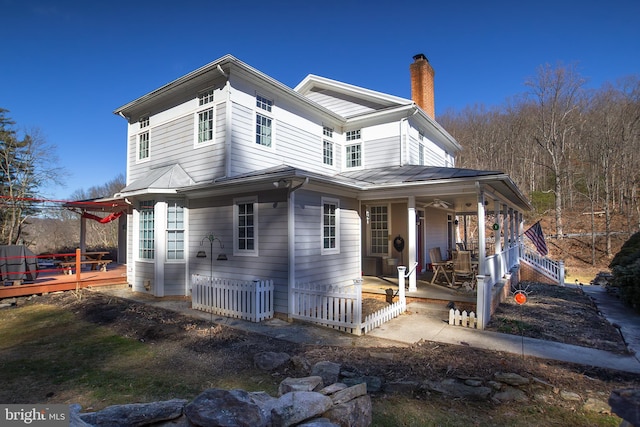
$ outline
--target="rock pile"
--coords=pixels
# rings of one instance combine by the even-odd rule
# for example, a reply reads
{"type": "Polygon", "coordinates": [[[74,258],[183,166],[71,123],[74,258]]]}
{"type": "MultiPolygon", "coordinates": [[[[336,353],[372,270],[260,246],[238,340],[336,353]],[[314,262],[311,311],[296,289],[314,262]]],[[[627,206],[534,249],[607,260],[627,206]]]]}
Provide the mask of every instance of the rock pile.
{"type": "MultiPolygon", "coordinates": [[[[110,426],[132,427],[145,426],[239,426],[256,427],[295,426],[318,427],[343,426],[365,427],[372,424],[372,403],[367,391],[367,383],[364,379],[349,385],[338,381],[340,365],[330,362],[320,362],[312,367],[312,375],[304,378],[287,378],[280,383],[277,397],[273,397],[264,392],[249,392],[242,390],[228,390],[213,388],[204,391],[191,402],[179,399],[145,404],[134,404],[110,406],[98,412],[80,413],[80,405],[71,405],[71,427],[110,426]]],[[[270,370],[290,361],[283,353],[256,354],[254,361],[261,369],[270,370]]]]}

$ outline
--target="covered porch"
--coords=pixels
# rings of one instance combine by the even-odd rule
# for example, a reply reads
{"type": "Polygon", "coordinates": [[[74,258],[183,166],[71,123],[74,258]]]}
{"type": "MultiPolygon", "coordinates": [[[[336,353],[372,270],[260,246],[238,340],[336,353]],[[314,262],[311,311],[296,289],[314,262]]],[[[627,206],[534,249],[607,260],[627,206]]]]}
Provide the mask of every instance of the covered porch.
{"type": "MultiPolygon", "coordinates": [[[[474,298],[477,311],[479,328],[484,328],[489,321],[492,311],[516,278],[512,276],[519,266],[522,249],[523,212],[531,209],[530,203],[508,176],[499,172],[446,168],[402,167],[380,176],[381,181],[371,183],[369,188],[360,193],[361,213],[363,220],[362,241],[363,277],[394,277],[397,266],[406,266],[407,296],[431,291],[434,295],[441,295],[443,290],[430,286],[435,263],[441,261],[432,259],[433,250],[445,261],[450,260],[461,250],[468,251],[474,272],[461,282],[454,283],[452,271],[447,281],[451,294],[442,295],[450,300],[464,287],[468,291],[464,299],[474,298]]],[[[449,262],[447,268],[454,267],[449,262]]]]}

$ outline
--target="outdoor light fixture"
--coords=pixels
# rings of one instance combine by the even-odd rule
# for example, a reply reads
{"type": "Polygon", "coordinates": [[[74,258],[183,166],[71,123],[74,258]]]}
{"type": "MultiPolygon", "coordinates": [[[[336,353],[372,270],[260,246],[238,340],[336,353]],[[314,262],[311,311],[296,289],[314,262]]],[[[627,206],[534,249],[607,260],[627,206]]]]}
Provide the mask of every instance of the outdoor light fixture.
{"type": "Polygon", "coordinates": [[[202,250],[200,251],[198,251],[196,255],[196,258],[206,258],[206,252],[202,250]]]}

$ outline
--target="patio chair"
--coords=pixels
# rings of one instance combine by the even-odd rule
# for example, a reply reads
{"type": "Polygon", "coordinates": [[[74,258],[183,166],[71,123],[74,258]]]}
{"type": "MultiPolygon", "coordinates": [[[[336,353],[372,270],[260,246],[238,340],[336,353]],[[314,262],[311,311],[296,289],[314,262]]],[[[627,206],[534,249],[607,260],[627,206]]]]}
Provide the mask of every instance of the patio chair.
{"type": "Polygon", "coordinates": [[[449,286],[452,286],[452,283],[447,273],[452,271],[451,268],[451,262],[443,260],[441,254],[439,246],[429,249],[429,253],[433,270],[433,276],[431,282],[433,285],[439,275],[443,275],[445,279],[449,286]]]}
{"type": "Polygon", "coordinates": [[[471,261],[471,251],[457,251],[457,253],[453,260],[453,284],[455,285],[459,280],[463,281],[463,285],[471,290],[475,289],[476,273],[471,261]]]}

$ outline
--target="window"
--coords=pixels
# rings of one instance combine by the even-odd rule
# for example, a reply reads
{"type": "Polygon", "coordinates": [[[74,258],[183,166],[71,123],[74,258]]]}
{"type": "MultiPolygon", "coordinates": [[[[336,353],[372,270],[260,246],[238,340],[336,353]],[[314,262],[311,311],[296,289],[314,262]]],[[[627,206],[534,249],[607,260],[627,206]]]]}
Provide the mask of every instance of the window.
{"type": "Polygon", "coordinates": [[[323,163],[327,165],[333,165],[333,144],[332,142],[327,140],[323,140],[323,163]]]}
{"type": "Polygon", "coordinates": [[[140,118],[139,123],[140,129],[142,129],[148,127],[149,127],[150,122],[149,121],[149,117],[148,116],[140,118]]]}
{"type": "Polygon", "coordinates": [[[322,248],[321,252],[324,254],[335,253],[339,253],[339,205],[337,200],[322,198],[322,248]]]}
{"type": "Polygon", "coordinates": [[[257,226],[258,222],[257,219],[257,199],[253,198],[251,199],[244,199],[236,200],[234,204],[235,213],[234,218],[235,225],[234,230],[234,253],[237,255],[258,255],[257,226]]]}
{"type": "Polygon", "coordinates": [[[184,210],[185,209],[176,202],[169,202],[167,210],[167,260],[183,260],[185,251],[184,210]]]}
{"type": "MultiPolygon", "coordinates": [[[[358,167],[362,166],[362,148],[361,143],[346,145],[346,168],[358,167]]],[[[361,138],[361,131],[359,128],[358,130],[348,131],[346,133],[346,142],[355,141],[359,141],[361,138]]]]}
{"type": "Polygon", "coordinates": [[[370,250],[371,254],[382,255],[388,255],[388,215],[387,206],[372,206],[370,209],[370,250]]]}
{"type": "Polygon", "coordinates": [[[333,136],[333,129],[329,128],[325,126],[323,129],[323,135],[326,139],[323,139],[323,163],[332,166],[333,164],[333,156],[334,158],[333,149],[333,142],[330,140],[333,136]]]}
{"type": "Polygon", "coordinates": [[[138,134],[138,160],[143,160],[149,158],[150,150],[149,131],[138,134]]]}
{"type": "MultiPolygon", "coordinates": [[[[268,147],[272,147],[272,131],[273,127],[272,118],[262,113],[256,113],[256,144],[268,147]]],[[[272,113],[273,101],[257,94],[256,99],[256,107],[265,112],[272,113]]]]}
{"type": "Polygon", "coordinates": [[[272,119],[268,117],[264,116],[260,114],[256,114],[256,143],[263,146],[271,147],[272,139],[272,119]]]}
{"type": "Polygon", "coordinates": [[[206,104],[211,103],[214,101],[214,90],[213,88],[201,93],[198,95],[199,105],[201,106],[206,104]]]}
{"type": "Polygon", "coordinates": [[[361,130],[357,129],[359,130],[347,131],[346,134],[346,141],[352,141],[361,139],[361,130]]]}
{"type": "Polygon", "coordinates": [[[273,101],[263,97],[257,94],[256,99],[256,106],[259,108],[268,112],[272,112],[273,101]]]}
{"type": "Polygon", "coordinates": [[[139,258],[153,260],[154,258],[155,241],[154,230],[154,207],[155,203],[152,199],[151,201],[144,201],[140,202],[139,213],[139,258]]]}
{"type": "Polygon", "coordinates": [[[358,167],[362,165],[362,161],[361,146],[360,144],[350,145],[346,146],[346,166],[349,168],[354,167],[358,167]]]}
{"type": "Polygon", "coordinates": [[[419,165],[424,166],[425,162],[424,161],[424,144],[420,143],[418,147],[418,163],[419,165]]]}
{"type": "Polygon", "coordinates": [[[198,143],[200,143],[213,140],[214,111],[213,107],[198,113],[198,143]]]}

